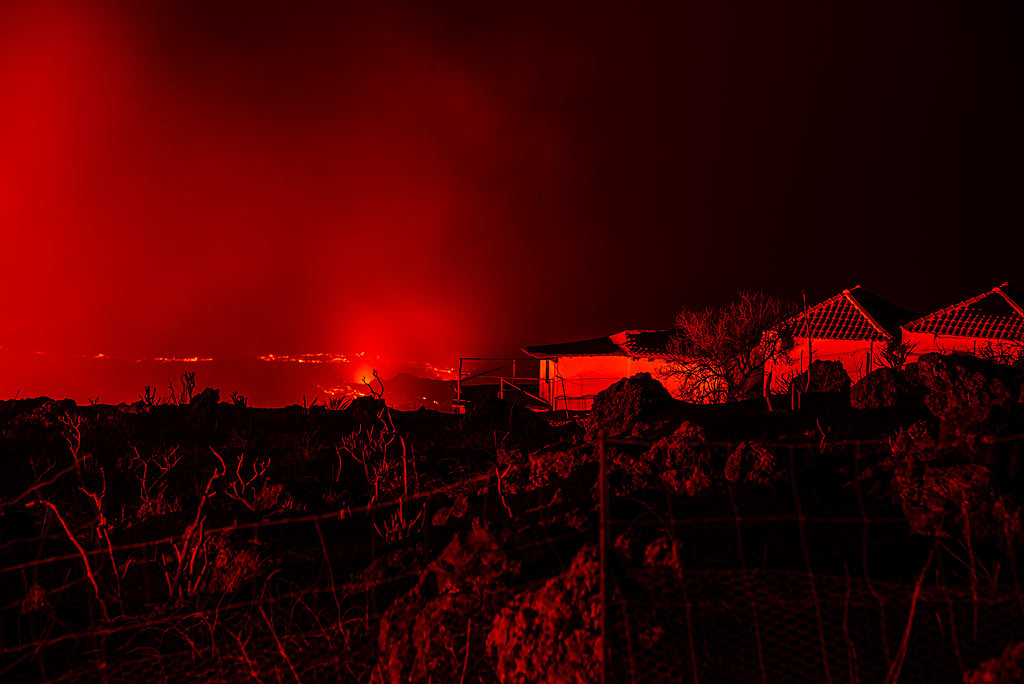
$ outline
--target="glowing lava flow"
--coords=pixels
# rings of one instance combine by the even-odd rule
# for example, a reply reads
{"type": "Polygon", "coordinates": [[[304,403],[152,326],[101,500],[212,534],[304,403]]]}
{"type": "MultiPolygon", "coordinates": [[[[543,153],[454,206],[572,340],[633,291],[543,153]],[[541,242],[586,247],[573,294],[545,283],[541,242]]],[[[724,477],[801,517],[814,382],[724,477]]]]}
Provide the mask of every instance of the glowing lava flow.
{"type": "Polygon", "coordinates": [[[455,369],[428,362],[412,361],[384,361],[379,354],[371,356],[365,352],[349,354],[320,352],[291,355],[285,354],[264,354],[257,358],[262,361],[272,363],[313,364],[311,365],[332,364],[356,364],[351,380],[358,383],[372,380],[374,368],[380,373],[385,373],[384,367],[405,370],[429,379],[442,380],[454,380],[457,374],[455,369]]]}
{"type": "MultiPolygon", "coordinates": [[[[350,358],[342,354],[324,353],[307,353],[309,354],[287,355],[266,354],[259,357],[260,361],[283,363],[316,364],[339,363],[351,363],[350,358]]],[[[362,356],[365,354],[361,353],[356,356],[362,356]]]]}
{"type": "Polygon", "coordinates": [[[375,369],[368,364],[364,363],[358,365],[354,374],[354,382],[370,383],[374,382],[374,377],[375,369]]]}

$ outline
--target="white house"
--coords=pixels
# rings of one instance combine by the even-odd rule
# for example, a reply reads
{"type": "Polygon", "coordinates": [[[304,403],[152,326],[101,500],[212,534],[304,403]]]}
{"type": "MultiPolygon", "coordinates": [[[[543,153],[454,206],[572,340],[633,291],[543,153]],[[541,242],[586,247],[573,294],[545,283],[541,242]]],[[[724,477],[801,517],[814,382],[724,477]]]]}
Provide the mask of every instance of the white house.
{"type": "Polygon", "coordinates": [[[913,345],[911,360],[925,353],[934,352],[945,353],[956,352],[980,355],[1020,354],[1024,345],[1024,298],[1019,290],[1008,283],[1004,283],[978,295],[908,322],[902,326],[902,338],[905,343],[913,345]]]}
{"type": "Polygon", "coordinates": [[[589,410],[596,394],[622,379],[645,371],[661,382],[678,397],[678,385],[661,376],[667,364],[667,348],[676,330],[625,330],[609,336],[577,341],[524,347],[523,353],[540,360],[540,397],[549,403],[554,409],[589,410]]]}
{"type": "Polygon", "coordinates": [[[769,393],[785,392],[793,377],[806,370],[810,362],[819,360],[840,361],[852,382],[856,382],[869,372],[881,366],[879,356],[891,342],[900,340],[900,326],[913,318],[914,314],[857,285],[845,290],[828,299],[808,308],[788,321],[782,328],[791,327],[792,337],[780,339],[775,343],[789,348],[789,352],[783,359],[767,362],[765,370],[765,388],[769,393]]]}

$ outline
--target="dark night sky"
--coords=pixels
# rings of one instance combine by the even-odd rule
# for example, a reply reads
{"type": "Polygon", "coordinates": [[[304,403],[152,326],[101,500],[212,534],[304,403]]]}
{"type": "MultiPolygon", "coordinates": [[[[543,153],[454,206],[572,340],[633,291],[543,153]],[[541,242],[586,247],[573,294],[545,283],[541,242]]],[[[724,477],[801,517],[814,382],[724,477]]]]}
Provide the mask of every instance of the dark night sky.
{"type": "Polygon", "coordinates": [[[858,282],[911,308],[925,311],[1021,276],[1019,140],[1019,16],[989,3],[849,3],[843,8],[812,2],[723,7],[718,3],[570,6],[329,3],[331,9],[251,2],[58,3],[37,0],[0,5],[0,347],[58,353],[141,356],[229,356],[357,350],[449,364],[461,354],[508,354],[522,345],[604,334],[625,327],[666,326],[680,307],[722,304],[741,287],[819,299],[858,282]]]}

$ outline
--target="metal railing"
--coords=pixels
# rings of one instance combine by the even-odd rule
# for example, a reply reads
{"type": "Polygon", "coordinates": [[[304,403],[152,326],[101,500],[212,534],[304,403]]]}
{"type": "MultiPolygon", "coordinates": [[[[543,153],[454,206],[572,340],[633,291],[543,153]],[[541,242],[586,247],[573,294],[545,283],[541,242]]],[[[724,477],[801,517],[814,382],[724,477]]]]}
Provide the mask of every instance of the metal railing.
{"type": "Polygon", "coordinates": [[[499,396],[503,398],[506,387],[512,388],[546,405],[547,401],[534,394],[527,391],[520,385],[527,384],[539,384],[543,381],[538,375],[519,375],[523,363],[538,363],[533,359],[529,359],[505,357],[460,357],[456,389],[455,404],[464,404],[464,389],[471,383],[475,386],[496,386],[499,392],[499,396]],[[490,362],[499,364],[488,367],[481,371],[471,371],[466,369],[467,362],[490,362]],[[502,371],[510,371],[511,375],[502,371]]]}
{"type": "Polygon", "coordinates": [[[522,374],[524,364],[538,364],[537,359],[504,357],[460,357],[456,387],[456,395],[452,405],[460,409],[468,403],[465,394],[466,387],[494,386],[500,399],[506,398],[506,391],[517,393],[553,410],[586,410],[583,406],[589,406],[598,392],[623,378],[619,376],[580,376],[564,377],[558,373],[552,377],[540,377],[539,366],[536,374],[522,374]],[[550,385],[549,398],[543,398],[541,388],[546,384],[550,385]],[[468,364],[486,362],[481,370],[467,368],[468,364]],[[536,394],[525,387],[531,385],[538,387],[536,394]],[[593,384],[604,384],[598,388],[592,387],[593,384]]]}
{"type": "Polygon", "coordinates": [[[506,388],[514,390],[548,407],[552,407],[552,404],[548,401],[528,391],[509,381],[504,378],[500,378],[499,389],[499,398],[505,399],[505,392],[506,388]]]}

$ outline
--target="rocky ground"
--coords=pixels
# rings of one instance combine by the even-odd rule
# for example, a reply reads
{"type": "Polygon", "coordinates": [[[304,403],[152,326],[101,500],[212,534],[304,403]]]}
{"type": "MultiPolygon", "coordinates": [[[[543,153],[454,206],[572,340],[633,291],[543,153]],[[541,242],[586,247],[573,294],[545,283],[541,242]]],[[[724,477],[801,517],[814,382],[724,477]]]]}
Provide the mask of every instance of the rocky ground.
{"type": "Polygon", "coordinates": [[[224,402],[210,389],[181,405],[82,406],[43,398],[0,402],[0,617],[0,680],[175,681],[186,676],[207,681],[596,682],[601,668],[601,569],[605,569],[609,681],[905,681],[1018,682],[1024,617],[1015,558],[1024,534],[1020,461],[1024,430],[1021,371],[972,358],[928,355],[900,371],[878,370],[851,387],[835,367],[816,363],[798,410],[769,410],[766,400],[727,406],[695,406],[678,403],[648,375],[624,380],[600,395],[588,417],[546,416],[497,400],[477,402],[466,416],[392,409],[370,396],[342,408],[256,409],[224,402]],[[607,466],[606,551],[602,562],[599,462],[602,436],[607,466]]]}

